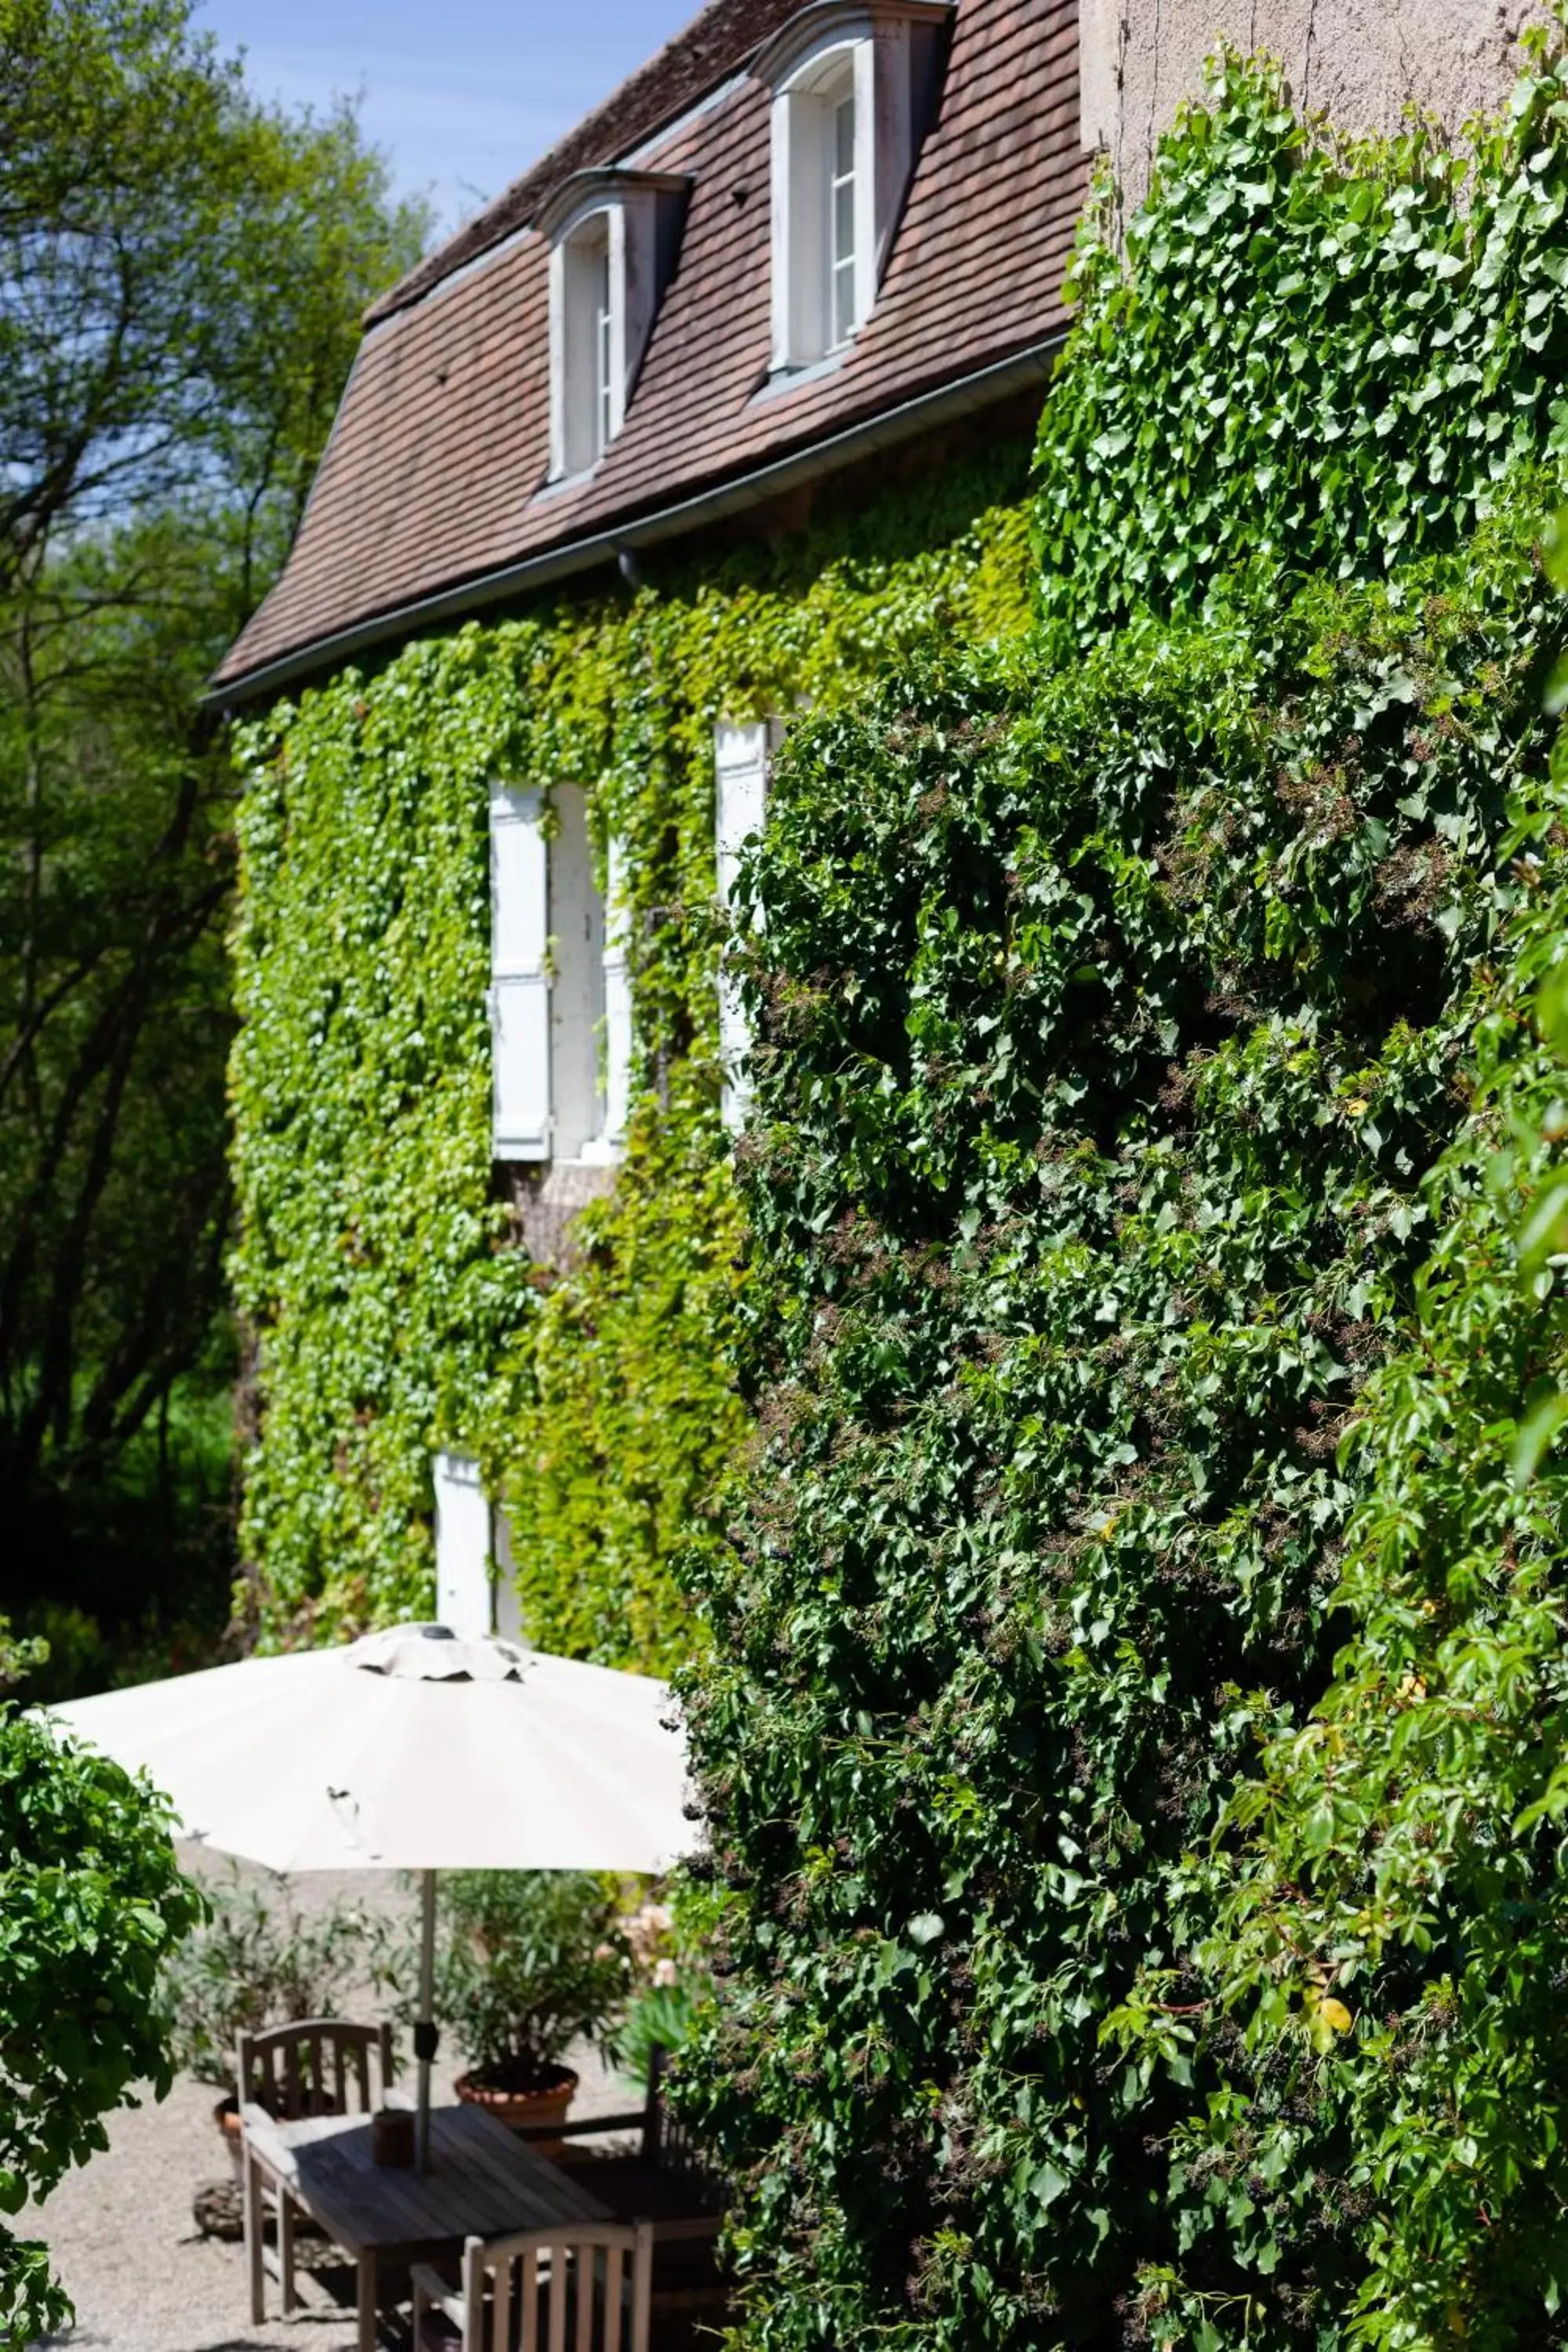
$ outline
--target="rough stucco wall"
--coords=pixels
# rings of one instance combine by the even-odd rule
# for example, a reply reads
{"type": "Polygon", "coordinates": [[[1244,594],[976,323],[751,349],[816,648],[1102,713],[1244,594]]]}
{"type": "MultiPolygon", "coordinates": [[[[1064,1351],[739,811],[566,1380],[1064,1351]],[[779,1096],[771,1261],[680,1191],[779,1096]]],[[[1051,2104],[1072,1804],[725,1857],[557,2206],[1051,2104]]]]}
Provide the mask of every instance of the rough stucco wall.
{"type": "Polygon", "coordinates": [[[1080,0],[1081,126],[1084,145],[1108,151],[1130,207],[1146,189],[1155,140],[1172,121],[1179,100],[1201,92],[1204,60],[1222,37],[1244,50],[1266,50],[1284,61],[1294,100],[1303,109],[1325,110],[1340,128],[1354,131],[1397,129],[1404,106],[1411,100],[1457,131],[1469,115],[1504,101],[1521,61],[1519,32],[1542,15],[1532,0],[1080,0]]]}

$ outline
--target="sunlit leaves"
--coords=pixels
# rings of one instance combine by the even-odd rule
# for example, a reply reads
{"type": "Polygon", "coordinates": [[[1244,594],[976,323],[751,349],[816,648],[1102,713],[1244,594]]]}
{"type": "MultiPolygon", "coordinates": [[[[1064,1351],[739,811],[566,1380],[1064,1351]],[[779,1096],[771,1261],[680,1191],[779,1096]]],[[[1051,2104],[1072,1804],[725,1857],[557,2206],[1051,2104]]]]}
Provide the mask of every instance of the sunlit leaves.
{"type": "MultiPolygon", "coordinates": [[[[101,2116],[130,2101],[134,2084],[146,2083],[162,2097],[172,2080],[159,1979],[163,1960],[201,1916],[201,1896],[178,1873],[164,1804],[111,1763],[58,1743],[45,1724],[0,1709],[0,2213],[47,2195],[67,2170],[106,2145],[101,2116]]],[[[0,2337],[23,2345],[68,2319],[68,2287],[51,2277],[46,2249],[0,2228],[0,2337]]]]}

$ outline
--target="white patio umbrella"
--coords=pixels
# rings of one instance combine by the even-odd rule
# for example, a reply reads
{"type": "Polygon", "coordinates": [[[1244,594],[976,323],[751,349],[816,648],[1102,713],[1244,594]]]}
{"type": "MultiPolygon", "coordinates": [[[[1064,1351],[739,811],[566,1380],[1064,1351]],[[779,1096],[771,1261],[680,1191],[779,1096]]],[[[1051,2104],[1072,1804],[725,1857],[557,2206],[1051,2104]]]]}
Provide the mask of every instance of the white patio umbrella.
{"type": "Polygon", "coordinates": [[[440,1624],[405,1624],[341,1646],[259,1657],[51,1707],[49,1717],[129,1769],[143,1769],[172,1801],[184,1836],[279,1872],[399,1868],[422,1873],[421,2014],[414,2036],[418,2064],[418,2161],[427,2161],[433,2005],[435,1872],[443,1867],[663,1872],[688,1843],[685,1750],[667,1686],[656,1679],[558,1658],[500,1638],[460,1639],[440,1624]]]}

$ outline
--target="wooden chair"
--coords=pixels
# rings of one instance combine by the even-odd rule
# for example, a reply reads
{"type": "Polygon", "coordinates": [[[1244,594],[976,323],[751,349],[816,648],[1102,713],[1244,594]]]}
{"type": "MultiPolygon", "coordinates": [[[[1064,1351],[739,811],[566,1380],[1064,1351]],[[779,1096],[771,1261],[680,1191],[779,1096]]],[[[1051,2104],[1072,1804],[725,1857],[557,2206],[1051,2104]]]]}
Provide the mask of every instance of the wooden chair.
{"type": "Polygon", "coordinates": [[[426,2263],[412,2269],[414,2352],[647,2352],[650,2349],[651,2238],[647,2227],[585,2222],[570,2227],[521,2231],[489,2242],[469,2237],[465,2246],[460,2285],[455,2293],[437,2271],[426,2263]]]}
{"type": "Polygon", "coordinates": [[[661,2172],[700,2176],[700,2164],[685,2126],[670,2109],[665,2084],[669,2056],[663,2048],[656,2044],[651,2053],[645,2102],[641,2108],[578,2118],[547,2126],[522,2126],[517,2135],[526,2141],[565,2141],[633,2130],[639,2132],[639,2147],[636,2160],[640,2166],[661,2172]]]}
{"type": "Polygon", "coordinates": [[[384,2101],[394,2071],[391,2029],[387,2024],[368,2025],[333,2019],[311,2019],[237,2037],[236,2073],[242,2126],[244,2186],[243,2205],[252,2321],[259,2325],[265,2318],[265,2275],[269,2270],[279,2281],[282,2312],[286,2316],[297,2307],[294,2277],[294,2205],[285,2188],[256,2156],[243,2129],[247,2108],[258,2108],[276,2121],[294,2121],[310,2116],[370,2112],[384,2101]],[[277,2252],[265,2244],[264,2221],[268,2204],[277,2217],[277,2252]],[[377,2055],[377,2088],[373,2096],[371,2056],[377,2055]]]}
{"type": "Polygon", "coordinates": [[[714,2242],[722,2228],[721,2200],[683,2125],[671,2110],[666,2089],[668,2054],[657,2045],[651,2056],[647,2095],[642,2109],[570,2120],[554,2126],[525,2128],[521,2137],[551,2140],[552,2159],[579,2176],[620,2222],[643,2230],[650,2243],[650,2299],[661,2340],[699,2319],[721,2320],[729,2306],[730,2285],[715,2263],[714,2242]],[[636,2153],[600,2153],[582,2145],[595,2137],[635,2130],[640,2135],[636,2153]]]}

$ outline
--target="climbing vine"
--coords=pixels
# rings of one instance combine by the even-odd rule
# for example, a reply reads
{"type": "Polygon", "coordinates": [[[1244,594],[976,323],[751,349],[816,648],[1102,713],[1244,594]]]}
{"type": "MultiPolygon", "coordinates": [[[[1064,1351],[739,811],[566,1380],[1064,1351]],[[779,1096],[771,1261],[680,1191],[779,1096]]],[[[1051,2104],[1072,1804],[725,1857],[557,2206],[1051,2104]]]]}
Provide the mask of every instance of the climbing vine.
{"type": "Polygon", "coordinates": [[[1568,846],[1543,697],[1568,621],[1539,552],[1559,483],[1568,120],[1560,72],[1542,56],[1463,189],[1432,131],[1362,148],[1291,118],[1276,77],[1229,59],[1169,138],[1123,269],[1091,240],[1079,276],[1083,315],[1044,415],[1035,507],[1040,627],[1032,638],[925,660],[791,734],[746,884],[761,913],[749,987],[763,1041],[742,1185],[753,1244],[740,1356],[758,1434],[726,1533],[697,1563],[713,1641],[686,1679],[712,1844],[691,1873],[712,1917],[717,1996],[684,2063],[682,2095],[732,2179],[746,2352],[983,2352],[983,2347],[1561,2345],[1568,2160],[1563,2154],[1564,1473],[1563,957],[1568,846]]]}
{"type": "Polygon", "coordinates": [[[527,1624],[537,1639],[584,1654],[662,1665],[688,1654],[692,1628],[668,1565],[677,1548],[713,1526],[721,1475],[742,1433],[731,1353],[741,1276],[741,1225],[717,1105],[712,734],[715,719],[836,706],[858,683],[939,637],[1016,631],[1026,617],[1026,447],[1016,442],[858,507],[841,498],[836,523],[658,576],[637,594],[568,598],[408,646],[374,669],[343,671],[243,730],[242,888],[234,943],[241,1027],[232,1074],[240,1214],[236,1284],[257,1340],[259,1429],[247,1465],[244,1544],[253,1574],[243,1597],[268,1639],[301,1640],[432,1605],[430,1450],[440,1444],[476,1453],[509,1502],[527,1624]],[[488,786],[496,779],[586,789],[600,868],[612,831],[628,845],[637,1069],[628,1150],[614,1194],[584,1213],[563,1265],[535,1265],[492,1179],[489,1142],[488,786]]]}
{"type": "Polygon", "coordinates": [[[1568,305],[1564,301],[1563,79],[1541,31],[1528,37],[1537,61],[1502,121],[1474,125],[1466,153],[1455,153],[1436,123],[1416,120],[1387,142],[1348,142],[1291,110],[1279,72],[1226,52],[1214,62],[1205,103],[1189,107],[1160,151],[1149,198],[1128,225],[1124,265],[1114,236],[1114,192],[1104,186],[1084,218],[1073,277],[1081,318],[1041,422],[1036,517],[1042,614],[1067,638],[1095,635],[1137,611],[1189,612],[1237,570],[1265,576],[1380,572],[1418,552],[1450,547],[1492,509],[1513,466],[1568,453],[1568,305]]]}

